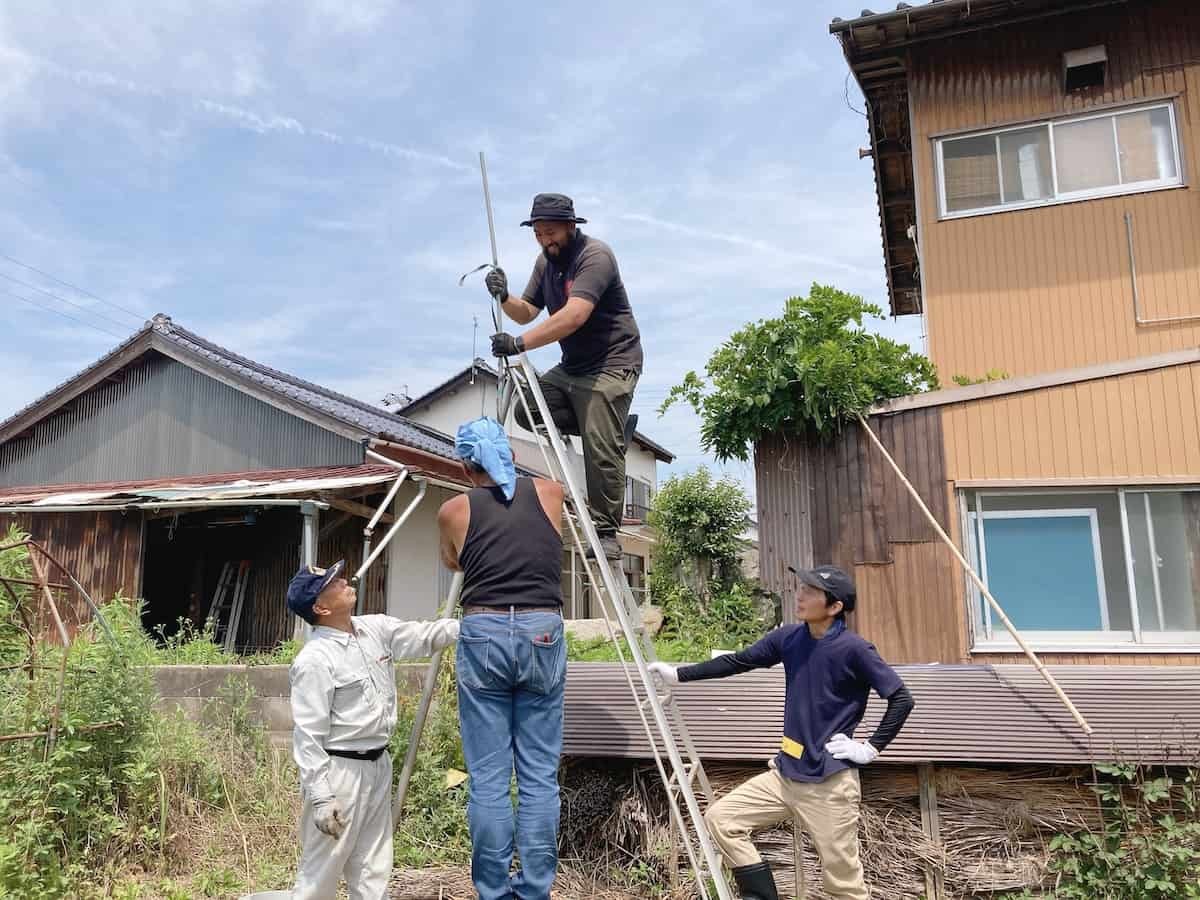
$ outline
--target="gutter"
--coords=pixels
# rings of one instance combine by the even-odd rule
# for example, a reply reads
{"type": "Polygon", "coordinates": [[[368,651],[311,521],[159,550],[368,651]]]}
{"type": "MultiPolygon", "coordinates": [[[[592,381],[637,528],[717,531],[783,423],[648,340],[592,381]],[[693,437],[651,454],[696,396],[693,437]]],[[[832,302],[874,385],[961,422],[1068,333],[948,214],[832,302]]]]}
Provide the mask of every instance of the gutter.
{"type": "Polygon", "coordinates": [[[0,513],[10,513],[14,514],[36,512],[60,513],[79,512],[124,511],[144,509],[157,510],[167,508],[260,507],[297,507],[308,504],[314,507],[325,510],[331,508],[328,503],[315,499],[258,499],[251,497],[242,499],[231,499],[156,501],[121,503],[42,505],[32,504],[13,506],[0,506],[0,513]]]}

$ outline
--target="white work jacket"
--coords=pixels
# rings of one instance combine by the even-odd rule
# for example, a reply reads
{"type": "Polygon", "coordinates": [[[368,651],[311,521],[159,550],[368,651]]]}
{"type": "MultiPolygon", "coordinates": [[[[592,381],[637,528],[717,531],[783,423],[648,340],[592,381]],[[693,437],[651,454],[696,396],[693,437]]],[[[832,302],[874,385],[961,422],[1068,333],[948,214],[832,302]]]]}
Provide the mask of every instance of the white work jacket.
{"type": "Polygon", "coordinates": [[[302,788],[312,801],[334,796],[328,781],[330,758],[326,750],[368,751],[387,745],[397,722],[396,688],[393,660],[426,657],[453,642],[455,621],[411,622],[385,615],[352,616],[354,634],[323,626],[316,627],[290,667],[290,698],[294,724],[293,754],[300,771],[302,788]]]}

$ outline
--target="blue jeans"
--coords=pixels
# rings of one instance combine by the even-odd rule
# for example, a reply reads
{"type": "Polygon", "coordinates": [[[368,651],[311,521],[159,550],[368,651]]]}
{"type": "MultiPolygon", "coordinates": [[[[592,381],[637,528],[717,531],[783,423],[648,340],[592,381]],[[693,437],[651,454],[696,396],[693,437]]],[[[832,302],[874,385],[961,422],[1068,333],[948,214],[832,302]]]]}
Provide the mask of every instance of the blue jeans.
{"type": "Polygon", "coordinates": [[[456,653],[456,664],[460,726],[465,759],[470,777],[468,811],[472,848],[472,880],[481,900],[549,900],[557,865],[557,836],[560,813],[558,771],[562,740],[566,648],[561,617],[554,613],[505,613],[464,615],[456,653]],[[515,763],[517,782],[517,804],[515,816],[509,787],[515,763]],[[515,838],[522,868],[510,876],[515,838]]]}

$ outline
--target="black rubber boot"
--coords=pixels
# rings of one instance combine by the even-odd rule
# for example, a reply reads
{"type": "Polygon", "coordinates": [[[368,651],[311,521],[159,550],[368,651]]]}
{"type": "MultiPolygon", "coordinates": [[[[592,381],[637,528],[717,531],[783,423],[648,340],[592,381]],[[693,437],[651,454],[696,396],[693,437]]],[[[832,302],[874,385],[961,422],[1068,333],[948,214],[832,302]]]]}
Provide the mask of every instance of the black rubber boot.
{"type": "Polygon", "coordinates": [[[776,887],[769,864],[764,861],[756,864],[733,868],[733,872],[742,900],[779,900],[776,887]]]}
{"type": "Polygon", "coordinates": [[[624,428],[624,436],[626,451],[631,445],[633,437],[639,418],[638,414],[630,414],[627,418],[624,428]]]}

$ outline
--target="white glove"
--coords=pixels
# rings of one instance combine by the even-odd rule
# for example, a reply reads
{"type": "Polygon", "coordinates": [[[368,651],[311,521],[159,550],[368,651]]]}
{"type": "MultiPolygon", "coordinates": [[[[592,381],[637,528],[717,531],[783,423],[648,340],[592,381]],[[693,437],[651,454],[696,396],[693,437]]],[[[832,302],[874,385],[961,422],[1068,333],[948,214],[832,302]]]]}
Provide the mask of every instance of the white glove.
{"type": "Polygon", "coordinates": [[[668,663],[660,662],[652,662],[646,667],[652,672],[658,675],[665,685],[674,685],[679,683],[679,678],[676,666],[668,663]]]}
{"type": "Polygon", "coordinates": [[[313,802],[313,815],[314,823],[319,831],[336,839],[340,837],[348,823],[348,819],[336,797],[331,797],[313,802]]]}
{"type": "Polygon", "coordinates": [[[858,765],[866,765],[874,761],[879,755],[879,751],[867,741],[861,742],[856,741],[840,733],[834,735],[825,746],[825,750],[836,759],[843,760],[848,760],[858,765]]]}

